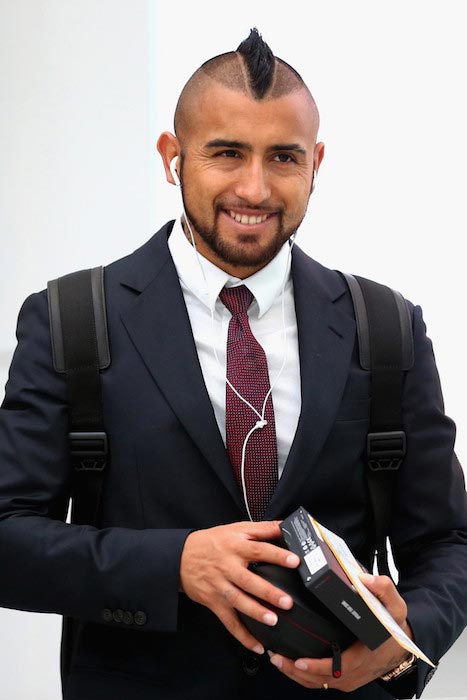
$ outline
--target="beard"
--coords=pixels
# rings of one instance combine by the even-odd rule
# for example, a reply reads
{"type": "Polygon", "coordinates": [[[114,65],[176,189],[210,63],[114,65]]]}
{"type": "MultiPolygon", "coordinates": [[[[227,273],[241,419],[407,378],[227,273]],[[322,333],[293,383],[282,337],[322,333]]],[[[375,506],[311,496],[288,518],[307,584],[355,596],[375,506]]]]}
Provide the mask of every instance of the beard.
{"type": "Polygon", "coordinates": [[[237,234],[234,241],[223,236],[218,226],[219,214],[227,208],[218,204],[215,209],[215,214],[213,223],[204,222],[194,215],[183,196],[184,209],[186,216],[199,236],[219,260],[233,267],[258,269],[268,264],[277,254],[284,244],[297,230],[303,218],[298,222],[288,227],[284,227],[284,217],[282,211],[277,212],[278,223],[276,232],[266,245],[257,245],[258,238],[251,234],[237,234]]]}

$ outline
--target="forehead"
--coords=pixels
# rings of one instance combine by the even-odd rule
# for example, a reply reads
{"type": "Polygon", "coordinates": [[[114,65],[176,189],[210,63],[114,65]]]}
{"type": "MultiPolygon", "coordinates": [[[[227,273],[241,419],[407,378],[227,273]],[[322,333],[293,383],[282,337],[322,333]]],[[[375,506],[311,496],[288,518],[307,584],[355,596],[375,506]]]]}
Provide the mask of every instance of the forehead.
{"type": "Polygon", "coordinates": [[[196,145],[218,138],[250,143],[259,149],[275,143],[299,143],[309,147],[315,144],[317,128],[317,113],[306,90],[300,90],[278,98],[256,100],[241,92],[232,90],[216,83],[203,89],[194,101],[189,128],[186,135],[189,144],[196,145]]]}

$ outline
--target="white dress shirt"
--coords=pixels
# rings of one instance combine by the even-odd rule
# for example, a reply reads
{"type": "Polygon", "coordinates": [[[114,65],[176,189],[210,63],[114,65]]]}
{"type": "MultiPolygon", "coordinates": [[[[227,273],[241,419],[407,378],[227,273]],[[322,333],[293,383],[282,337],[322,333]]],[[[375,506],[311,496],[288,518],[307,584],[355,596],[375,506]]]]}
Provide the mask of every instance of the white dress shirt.
{"type": "MultiPolygon", "coordinates": [[[[195,343],[204,379],[222,438],[226,443],[225,418],[226,388],[226,347],[228,330],[231,314],[217,296],[224,286],[237,286],[243,283],[252,292],[254,299],[248,310],[251,330],[266,354],[272,391],[277,441],[279,478],[282,473],[296,430],[301,407],[301,394],[297,326],[290,268],[290,246],[287,242],[271,262],[253,275],[243,280],[231,276],[197,253],[186,237],[178,219],[169,238],[169,247],[179,278],[191,325],[195,343]],[[282,294],[284,279],[286,283],[282,294]]],[[[245,404],[245,411],[251,411],[252,428],[258,417],[245,404]]]]}

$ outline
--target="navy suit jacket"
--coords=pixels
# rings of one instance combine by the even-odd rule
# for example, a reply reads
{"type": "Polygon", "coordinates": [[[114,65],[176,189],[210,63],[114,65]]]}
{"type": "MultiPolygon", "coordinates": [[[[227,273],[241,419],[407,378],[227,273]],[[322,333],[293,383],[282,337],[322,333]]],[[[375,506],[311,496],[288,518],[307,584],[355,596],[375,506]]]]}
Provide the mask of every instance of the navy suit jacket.
{"type": "MultiPolygon", "coordinates": [[[[81,620],[81,631],[66,696],[70,700],[89,700],[247,698],[346,697],[341,693],[305,690],[280,674],[266,659],[260,659],[258,673],[250,672],[255,660],[233,639],[211,612],[179,593],[179,558],[189,531],[247,519],[203,379],[182,292],[166,242],[172,226],[168,224],[137,252],[106,267],[105,282],[112,363],[102,374],[104,411],[112,458],[104,488],[101,528],[64,524],[72,477],[67,438],[67,405],[65,379],[53,370],[46,291],[28,297],[21,311],[18,326],[18,342],[0,415],[0,604],[10,608],[64,614],[81,620]]],[[[370,565],[372,553],[371,521],[365,483],[363,454],[368,425],[370,379],[358,363],[354,312],[346,285],[338,274],[322,266],[294,247],[292,270],[299,336],[302,412],[285,468],[265,518],[280,519],[302,504],[321,522],[344,537],[359,560],[370,565]]],[[[404,414],[408,453],[397,480],[391,535],[400,578],[399,590],[406,600],[415,640],[436,663],[465,626],[467,553],[467,512],[463,476],[453,452],[455,426],[445,415],[436,367],[419,308],[412,308],[416,361],[405,382],[404,414]]],[[[411,681],[413,692],[421,693],[429,673],[423,663],[411,681]]],[[[388,697],[374,684],[350,696],[354,699],[388,697]]]]}

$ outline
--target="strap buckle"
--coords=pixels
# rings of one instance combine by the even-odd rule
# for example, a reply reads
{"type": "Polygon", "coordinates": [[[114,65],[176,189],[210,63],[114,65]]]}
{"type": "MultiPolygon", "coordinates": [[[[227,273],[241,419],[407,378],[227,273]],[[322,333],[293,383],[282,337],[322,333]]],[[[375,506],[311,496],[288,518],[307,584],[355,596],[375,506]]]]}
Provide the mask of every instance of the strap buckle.
{"type": "Polygon", "coordinates": [[[367,435],[367,459],[369,467],[372,471],[398,470],[399,469],[406,454],[406,433],[403,431],[386,431],[384,432],[372,432],[367,435]]]}
{"type": "Polygon", "coordinates": [[[102,471],[105,469],[108,455],[108,441],[106,432],[94,432],[89,431],[85,432],[69,432],[70,450],[75,470],[78,471],[102,471]]]}

